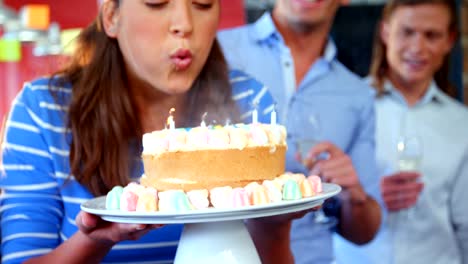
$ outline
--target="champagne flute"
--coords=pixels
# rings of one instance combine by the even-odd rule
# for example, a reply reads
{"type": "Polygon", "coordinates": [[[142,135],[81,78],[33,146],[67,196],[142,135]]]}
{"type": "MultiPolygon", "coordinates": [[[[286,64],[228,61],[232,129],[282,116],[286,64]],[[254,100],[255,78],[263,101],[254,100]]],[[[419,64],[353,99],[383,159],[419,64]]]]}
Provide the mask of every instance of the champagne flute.
{"type": "Polygon", "coordinates": [[[397,166],[399,171],[417,171],[420,169],[420,165],[422,158],[422,141],[418,136],[412,135],[410,136],[400,136],[400,137],[397,143],[397,166]]]}
{"type": "MultiPolygon", "coordinates": [[[[407,171],[416,172],[420,170],[420,166],[423,156],[423,146],[422,141],[419,136],[413,135],[403,135],[399,137],[397,144],[397,167],[399,171],[407,171]]],[[[404,214],[409,218],[415,213],[409,207],[404,214]]],[[[412,208],[415,209],[416,205],[412,208]]]]}
{"type": "Polygon", "coordinates": [[[296,118],[296,122],[295,129],[302,128],[303,133],[301,134],[297,133],[297,137],[295,143],[297,150],[301,157],[301,161],[303,165],[306,165],[307,159],[308,154],[311,148],[318,144],[322,140],[322,136],[319,118],[317,114],[310,114],[304,118],[296,118]]]}
{"type": "MultiPolygon", "coordinates": [[[[296,130],[300,128],[303,133],[297,133],[295,141],[295,145],[297,150],[300,155],[302,164],[306,166],[309,161],[307,159],[309,151],[316,145],[323,140],[322,134],[321,123],[318,114],[310,113],[305,116],[300,116],[303,118],[296,118],[295,120],[296,124],[295,127],[296,130]]],[[[324,214],[323,207],[319,210],[315,211],[314,216],[314,221],[316,224],[325,225],[331,228],[336,225],[337,221],[334,217],[329,217],[324,214]]],[[[317,160],[324,159],[328,159],[328,153],[323,153],[318,156],[317,160]]]]}
{"type": "Polygon", "coordinates": [[[397,156],[397,169],[400,171],[418,171],[421,161],[423,153],[423,146],[421,138],[413,132],[411,132],[410,127],[411,121],[412,119],[411,112],[403,112],[400,121],[400,131],[396,146],[397,156]]]}

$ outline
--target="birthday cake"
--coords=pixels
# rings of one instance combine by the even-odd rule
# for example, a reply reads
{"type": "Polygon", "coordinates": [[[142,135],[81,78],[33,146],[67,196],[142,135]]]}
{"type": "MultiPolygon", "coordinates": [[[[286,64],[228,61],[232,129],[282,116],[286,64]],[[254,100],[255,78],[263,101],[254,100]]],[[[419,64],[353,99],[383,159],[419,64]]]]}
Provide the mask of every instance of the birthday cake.
{"type": "Polygon", "coordinates": [[[141,179],[141,184],[161,191],[172,190],[180,190],[187,191],[203,189],[209,190],[218,186],[242,187],[251,182],[256,182],[260,183],[264,180],[271,180],[285,172],[286,132],[285,126],[254,123],[223,126],[201,126],[189,129],[181,128],[159,130],[143,135],[143,151],[142,156],[144,167],[144,174],[141,179]]]}
{"type": "Polygon", "coordinates": [[[106,208],[112,210],[147,212],[161,211],[166,212],[176,212],[213,207],[220,209],[225,209],[267,204],[313,196],[322,191],[322,184],[320,178],[314,175],[307,177],[302,174],[285,173],[286,131],[285,127],[274,123],[269,125],[254,122],[250,124],[242,124],[222,126],[207,126],[202,123],[199,127],[188,129],[180,128],[176,129],[173,125],[168,128],[143,135],[143,152],[144,174],[138,183],[131,183],[126,186],[116,186],[106,196],[106,208]]]}

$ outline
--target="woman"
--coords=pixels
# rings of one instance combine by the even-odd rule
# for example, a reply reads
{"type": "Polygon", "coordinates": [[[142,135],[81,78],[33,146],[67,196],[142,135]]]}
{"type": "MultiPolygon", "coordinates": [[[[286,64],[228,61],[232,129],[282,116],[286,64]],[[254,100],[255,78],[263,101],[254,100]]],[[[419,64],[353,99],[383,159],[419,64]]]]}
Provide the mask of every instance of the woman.
{"type": "Polygon", "coordinates": [[[390,0],[384,8],[382,22],[376,39],[370,76],[371,83],[378,92],[376,107],[377,124],[376,128],[377,152],[377,160],[383,176],[381,180],[381,193],[388,212],[387,218],[377,237],[370,245],[359,248],[337,244],[345,249],[339,259],[346,260],[353,259],[357,263],[392,263],[468,263],[468,213],[466,209],[468,194],[464,189],[468,186],[468,141],[466,141],[468,113],[467,109],[452,98],[455,94],[448,80],[448,55],[458,35],[458,25],[455,0],[390,0]],[[404,137],[422,141],[422,149],[414,149],[412,155],[421,150],[423,155],[412,156],[416,162],[412,168],[404,167],[404,163],[412,160],[402,159],[398,152],[411,145],[417,147],[414,141],[408,144],[398,140],[404,137]]]}
{"type": "MultiPolygon", "coordinates": [[[[79,206],[85,200],[105,194],[115,185],[125,185],[131,180],[138,180],[143,170],[139,157],[142,133],[164,128],[169,109],[176,107],[175,118],[178,127],[196,126],[200,124],[202,113],[208,112],[214,120],[240,120],[239,116],[247,111],[254,98],[258,100],[259,120],[265,122],[267,106],[273,109],[271,98],[258,83],[239,72],[228,73],[224,59],[215,39],[221,5],[218,0],[185,0],[151,1],[110,0],[103,2],[98,19],[82,32],[79,38],[77,51],[68,67],[51,78],[37,80],[26,85],[15,101],[7,125],[3,151],[3,167],[5,174],[1,179],[0,186],[5,192],[2,202],[2,263],[98,263],[102,262],[151,263],[172,263],[181,231],[181,225],[166,226],[133,224],[120,224],[105,222],[98,217],[80,211],[79,206]]],[[[272,219],[249,221],[248,225],[263,262],[291,263],[288,236],[291,216],[272,219]]]]}

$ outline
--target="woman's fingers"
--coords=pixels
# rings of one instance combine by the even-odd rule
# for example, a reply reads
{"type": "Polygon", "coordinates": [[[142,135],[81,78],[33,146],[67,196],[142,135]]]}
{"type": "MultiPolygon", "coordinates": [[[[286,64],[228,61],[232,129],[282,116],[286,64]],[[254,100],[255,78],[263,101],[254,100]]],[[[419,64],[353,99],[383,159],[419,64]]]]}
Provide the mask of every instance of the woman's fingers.
{"type": "Polygon", "coordinates": [[[136,224],[116,223],[108,222],[103,220],[98,216],[94,215],[81,211],[76,218],[76,223],[80,230],[82,232],[94,240],[103,242],[108,243],[110,242],[115,243],[125,240],[134,240],[138,239],[145,234],[154,229],[162,227],[164,225],[156,224],[136,224]]]}
{"type": "Polygon", "coordinates": [[[90,214],[86,212],[82,211],[80,211],[80,212],[77,216],[75,221],[77,225],[82,232],[87,233],[91,232],[97,226],[100,219],[98,216],[90,214]]]}
{"type": "Polygon", "coordinates": [[[308,209],[296,212],[278,215],[256,218],[249,220],[250,221],[255,221],[260,222],[266,224],[280,224],[291,221],[295,219],[297,219],[301,218],[305,215],[310,212],[319,210],[322,206],[317,206],[310,209],[308,209]]]}
{"type": "Polygon", "coordinates": [[[129,230],[126,234],[126,236],[124,240],[136,240],[138,239],[149,232],[150,231],[163,225],[152,225],[142,224],[138,224],[136,225],[130,225],[129,230]]]}

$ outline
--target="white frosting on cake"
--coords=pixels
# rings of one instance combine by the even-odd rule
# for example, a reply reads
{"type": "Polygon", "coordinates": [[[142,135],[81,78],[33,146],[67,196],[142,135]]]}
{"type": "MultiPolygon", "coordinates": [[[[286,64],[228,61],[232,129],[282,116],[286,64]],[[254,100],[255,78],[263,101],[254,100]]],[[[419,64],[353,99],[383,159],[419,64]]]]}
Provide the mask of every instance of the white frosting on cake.
{"type": "Polygon", "coordinates": [[[247,147],[277,145],[286,145],[286,130],[284,126],[279,125],[257,124],[237,124],[237,125],[206,127],[197,127],[190,129],[176,129],[172,130],[168,129],[147,133],[143,135],[143,155],[157,155],[164,152],[200,150],[207,149],[237,149],[241,150],[247,147]]]}

